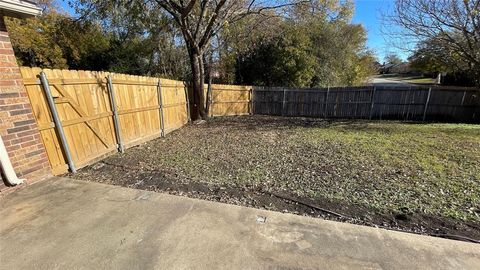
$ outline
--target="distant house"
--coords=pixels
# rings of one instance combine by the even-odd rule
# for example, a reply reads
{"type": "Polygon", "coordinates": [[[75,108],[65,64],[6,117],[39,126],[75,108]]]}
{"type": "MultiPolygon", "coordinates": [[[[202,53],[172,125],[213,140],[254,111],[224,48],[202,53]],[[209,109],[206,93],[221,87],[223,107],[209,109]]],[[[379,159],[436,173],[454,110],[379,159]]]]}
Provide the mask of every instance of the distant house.
{"type": "Polygon", "coordinates": [[[380,62],[376,61],[375,61],[373,65],[375,72],[379,74],[380,73],[381,73],[382,66],[383,66],[380,62]]]}

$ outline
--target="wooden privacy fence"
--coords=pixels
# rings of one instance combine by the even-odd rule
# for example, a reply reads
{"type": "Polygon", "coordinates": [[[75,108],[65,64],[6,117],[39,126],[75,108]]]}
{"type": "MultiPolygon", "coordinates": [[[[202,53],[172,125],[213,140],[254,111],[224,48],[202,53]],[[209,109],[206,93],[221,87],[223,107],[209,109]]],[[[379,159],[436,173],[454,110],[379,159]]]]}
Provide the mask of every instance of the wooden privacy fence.
{"type": "Polygon", "coordinates": [[[99,72],[67,70],[43,70],[44,77],[39,75],[43,71],[38,68],[21,68],[21,72],[46,151],[54,174],[65,173],[70,166],[71,171],[89,164],[109,154],[168,133],[183,126],[189,120],[186,98],[186,89],[183,82],[163,79],[99,72]]]}
{"type": "Polygon", "coordinates": [[[253,113],[265,115],[297,116],[310,117],[335,118],[373,119],[388,119],[403,120],[469,122],[480,123],[480,90],[471,88],[423,87],[381,87],[365,86],[359,87],[304,89],[294,88],[271,88],[253,87],[253,113]]]}
{"type": "Polygon", "coordinates": [[[207,84],[204,88],[206,91],[207,95],[210,95],[209,102],[210,100],[209,109],[209,116],[215,116],[242,115],[251,114],[252,110],[252,104],[251,106],[252,96],[252,86],[221,85],[223,84],[212,84],[210,92],[207,84]]]}

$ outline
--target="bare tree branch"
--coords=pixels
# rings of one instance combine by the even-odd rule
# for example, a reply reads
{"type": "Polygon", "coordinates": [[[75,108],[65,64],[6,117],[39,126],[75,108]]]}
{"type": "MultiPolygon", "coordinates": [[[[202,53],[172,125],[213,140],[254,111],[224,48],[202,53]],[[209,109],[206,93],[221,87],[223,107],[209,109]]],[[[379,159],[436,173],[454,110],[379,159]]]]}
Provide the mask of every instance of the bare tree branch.
{"type": "MultiPolygon", "coordinates": [[[[464,66],[468,68],[462,72],[470,73],[477,81],[480,85],[480,41],[480,0],[396,0],[393,14],[389,15],[384,18],[393,25],[401,27],[400,31],[391,30],[389,34],[395,39],[400,39],[421,44],[428,42],[436,45],[431,48],[454,48],[453,52],[442,56],[453,58],[448,62],[457,61],[464,62],[453,65],[457,67],[464,66]]],[[[427,49],[423,47],[423,52],[427,49]]],[[[439,59],[440,62],[445,59],[439,59]]]]}

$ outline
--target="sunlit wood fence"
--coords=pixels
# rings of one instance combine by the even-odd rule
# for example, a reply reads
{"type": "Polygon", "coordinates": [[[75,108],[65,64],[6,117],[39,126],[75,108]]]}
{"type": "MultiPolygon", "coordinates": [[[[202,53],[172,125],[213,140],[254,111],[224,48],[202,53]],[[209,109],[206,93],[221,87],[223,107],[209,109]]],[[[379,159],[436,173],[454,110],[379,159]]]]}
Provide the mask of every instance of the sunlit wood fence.
{"type": "Polygon", "coordinates": [[[413,87],[408,86],[390,87],[382,87],[365,86],[361,87],[345,87],[310,89],[301,88],[270,88],[254,87],[253,94],[253,114],[309,117],[355,119],[384,119],[422,121],[444,121],[476,123],[480,123],[480,90],[472,88],[434,87],[413,87]]]}
{"type": "Polygon", "coordinates": [[[218,116],[245,115],[251,113],[252,87],[250,86],[224,85],[220,84],[212,84],[210,93],[208,90],[208,85],[205,85],[207,95],[210,95],[209,102],[210,100],[209,108],[209,112],[210,116],[218,116]]]}

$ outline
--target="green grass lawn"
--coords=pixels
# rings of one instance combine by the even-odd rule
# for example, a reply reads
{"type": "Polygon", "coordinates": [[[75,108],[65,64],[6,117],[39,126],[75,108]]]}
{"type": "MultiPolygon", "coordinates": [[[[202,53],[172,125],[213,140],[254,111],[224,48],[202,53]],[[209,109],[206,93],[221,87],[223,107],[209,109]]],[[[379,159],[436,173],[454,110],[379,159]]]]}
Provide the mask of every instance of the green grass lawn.
{"type": "Polygon", "coordinates": [[[334,160],[333,165],[338,173],[337,177],[331,178],[321,189],[312,190],[312,194],[329,197],[335,200],[367,205],[385,211],[398,210],[404,208],[410,211],[461,219],[479,220],[480,204],[480,125],[439,124],[408,124],[385,122],[373,122],[371,123],[338,124],[328,128],[298,129],[306,143],[311,144],[316,153],[331,152],[330,156],[324,159],[326,163],[334,160]]]}
{"type": "Polygon", "coordinates": [[[417,84],[423,84],[428,85],[435,84],[436,80],[437,79],[427,77],[417,76],[409,76],[398,74],[384,74],[379,76],[382,78],[398,81],[402,81],[406,83],[417,84]]]}
{"type": "Polygon", "coordinates": [[[432,78],[416,77],[418,78],[409,78],[402,80],[408,83],[417,84],[426,84],[428,85],[435,84],[436,80],[432,78]]]}

